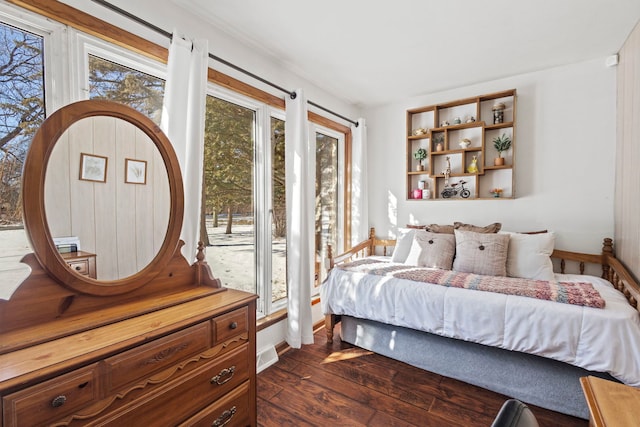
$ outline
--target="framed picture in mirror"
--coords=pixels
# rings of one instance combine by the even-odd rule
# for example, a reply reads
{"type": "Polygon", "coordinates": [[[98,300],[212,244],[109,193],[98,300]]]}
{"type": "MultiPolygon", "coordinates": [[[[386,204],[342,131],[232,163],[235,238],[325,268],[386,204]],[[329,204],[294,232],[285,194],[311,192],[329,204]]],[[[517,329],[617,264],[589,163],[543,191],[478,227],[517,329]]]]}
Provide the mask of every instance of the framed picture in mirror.
{"type": "Polygon", "coordinates": [[[125,161],[125,183],[138,184],[146,184],[146,170],[147,162],[143,160],[138,160],[126,158],[125,161]]]}
{"type": "Polygon", "coordinates": [[[106,174],[108,158],[107,157],[91,154],[81,153],[80,166],[80,174],[79,179],[81,180],[99,182],[106,182],[106,174]]]}

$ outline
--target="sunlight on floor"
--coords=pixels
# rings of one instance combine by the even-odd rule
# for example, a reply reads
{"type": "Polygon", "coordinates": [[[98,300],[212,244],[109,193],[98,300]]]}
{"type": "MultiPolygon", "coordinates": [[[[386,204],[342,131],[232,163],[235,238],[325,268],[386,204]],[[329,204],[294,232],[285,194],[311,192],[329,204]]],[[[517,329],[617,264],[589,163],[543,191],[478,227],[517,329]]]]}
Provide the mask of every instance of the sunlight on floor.
{"type": "Polygon", "coordinates": [[[373,352],[365,350],[358,348],[352,348],[350,349],[346,349],[342,351],[335,352],[330,355],[323,360],[323,364],[336,362],[346,360],[354,359],[356,358],[373,354],[373,352]]]}

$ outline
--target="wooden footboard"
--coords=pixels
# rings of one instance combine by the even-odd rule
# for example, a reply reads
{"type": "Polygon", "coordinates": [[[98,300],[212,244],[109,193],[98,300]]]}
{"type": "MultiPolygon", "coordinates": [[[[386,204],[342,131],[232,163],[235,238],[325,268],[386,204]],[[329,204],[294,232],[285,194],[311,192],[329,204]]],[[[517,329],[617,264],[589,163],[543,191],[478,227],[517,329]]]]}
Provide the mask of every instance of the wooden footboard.
{"type": "MultiPolygon", "coordinates": [[[[603,249],[601,254],[589,254],[559,250],[554,250],[551,257],[559,260],[559,273],[584,274],[586,265],[593,264],[601,266],[602,272],[602,277],[612,283],[614,287],[624,294],[631,306],[638,310],[638,301],[640,301],[640,284],[620,261],[615,258],[612,239],[606,237],[603,242],[603,249]]],[[[378,253],[387,255],[388,248],[395,246],[395,240],[387,239],[376,239],[375,234],[375,229],[371,228],[369,238],[355,246],[348,251],[334,257],[331,251],[331,247],[327,248],[329,260],[328,265],[330,269],[339,264],[378,253]]],[[[325,314],[325,324],[328,343],[332,343],[335,325],[339,320],[339,316],[332,314],[325,314]]]]}

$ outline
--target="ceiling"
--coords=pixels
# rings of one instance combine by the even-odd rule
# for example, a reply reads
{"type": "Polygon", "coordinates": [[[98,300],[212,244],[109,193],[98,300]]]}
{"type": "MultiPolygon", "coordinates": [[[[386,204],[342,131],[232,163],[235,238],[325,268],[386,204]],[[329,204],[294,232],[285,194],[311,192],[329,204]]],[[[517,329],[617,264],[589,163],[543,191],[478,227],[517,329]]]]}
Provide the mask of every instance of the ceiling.
{"type": "Polygon", "coordinates": [[[290,0],[172,0],[176,3],[247,45],[271,57],[284,67],[348,103],[361,107],[369,107],[397,100],[504,77],[597,58],[604,59],[618,51],[640,18],[640,0],[452,0],[444,1],[422,0],[334,0],[312,1],[290,0]]]}

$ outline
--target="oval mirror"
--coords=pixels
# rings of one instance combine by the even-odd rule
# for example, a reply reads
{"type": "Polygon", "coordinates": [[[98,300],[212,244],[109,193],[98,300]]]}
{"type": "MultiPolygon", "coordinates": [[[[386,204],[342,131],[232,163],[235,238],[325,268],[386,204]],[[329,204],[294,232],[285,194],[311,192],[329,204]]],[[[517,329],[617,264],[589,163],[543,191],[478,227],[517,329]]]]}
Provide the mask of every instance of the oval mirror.
{"type": "Polygon", "coordinates": [[[25,227],[36,256],[44,269],[65,286],[82,293],[97,295],[116,295],[141,287],[155,277],[169,261],[178,247],[183,211],[183,189],[178,160],[168,139],[149,118],[127,106],[107,101],[90,100],[74,103],[60,109],[47,118],[35,136],[25,163],[23,178],[23,198],[25,227]],[[78,267],[77,259],[90,260],[91,269],[78,267]]]}

